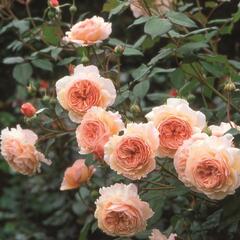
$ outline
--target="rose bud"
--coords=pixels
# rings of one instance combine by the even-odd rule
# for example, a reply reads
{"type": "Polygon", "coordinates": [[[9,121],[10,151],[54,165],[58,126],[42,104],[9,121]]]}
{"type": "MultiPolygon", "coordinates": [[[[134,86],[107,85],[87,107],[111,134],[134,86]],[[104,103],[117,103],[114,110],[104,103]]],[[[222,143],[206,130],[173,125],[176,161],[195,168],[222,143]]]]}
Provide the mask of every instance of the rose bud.
{"type": "Polygon", "coordinates": [[[59,1],[57,0],[50,0],[49,3],[51,7],[55,7],[59,6],[59,1]]]}
{"type": "Polygon", "coordinates": [[[35,115],[37,110],[36,109],[31,103],[24,103],[23,105],[22,103],[21,109],[22,110],[20,110],[23,115],[29,118],[34,116],[35,115]]]}
{"type": "Polygon", "coordinates": [[[42,89],[48,89],[49,87],[49,83],[48,82],[44,80],[40,80],[39,87],[42,89]]]}
{"type": "Polygon", "coordinates": [[[94,166],[87,166],[84,159],[78,159],[80,160],[76,160],[72,166],[67,168],[64,174],[64,176],[60,189],[61,191],[73,189],[78,188],[83,184],[88,182],[92,176],[95,171],[95,170],[94,166]]]}
{"type": "Polygon", "coordinates": [[[178,94],[177,90],[174,88],[169,91],[169,96],[174,97],[176,97],[178,94]]]}

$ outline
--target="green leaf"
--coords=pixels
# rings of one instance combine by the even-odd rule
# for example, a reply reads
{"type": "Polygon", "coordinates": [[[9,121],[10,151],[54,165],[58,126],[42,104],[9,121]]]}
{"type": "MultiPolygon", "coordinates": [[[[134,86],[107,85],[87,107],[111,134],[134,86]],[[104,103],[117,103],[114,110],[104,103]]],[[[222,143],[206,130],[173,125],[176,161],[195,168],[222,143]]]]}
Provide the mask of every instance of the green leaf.
{"type": "Polygon", "coordinates": [[[24,62],[24,59],[21,57],[6,57],[8,58],[4,58],[3,61],[4,64],[13,64],[20,63],[24,62]]]}
{"type": "Polygon", "coordinates": [[[49,60],[43,59],[35,59],[37,60],[33,60],[32,63],[34,66],[43,70],[49,71],[53,71],[53,65],[49,60]]]}
{"type": "Polygon", "coordinates": [[[149,17],[144,17],[146,16],[138,18],[130,25],[129,26],[128,28],[130,28],[134,26],[139,25],[146,22],[147,20],[148,22],[149,17]]]}
{"type": "Polygon", "coordinates": [[[224,76],[226,73],[224,71],[224,66],[221,65],[223,64],[211,63],[212,64],[205,62],[201,61],[201,64],[207,72],[208,72],[212,75],[219,78],[220,77],[224,76]]]}
{"type": "Polygon", "coordinates": [[[75,60],[76,60],[76,57],[68,57],[70,58],[66,58],[58,62],[59,67],[60,66],[67,65],[71,63],[75,60]]]}
{"type": "Polygon", "coordinates": [[[23,84],[27,84],[30,79],[32,75],[33,71],[31,64],[27,63],[21,63],[23,64],[19,64],[14,67],[13,72],[13,76],[18,82],[23,84]]]}
{"type": "Polygon", "coordinates": [[[58,46],[62,37],[62,32],[61,28],[57,25],[50,25],[44,24],[42,27],[42,38],[46,43],[51,45],[58,46]]]}
{"type": "Polygon", "coordinates": [[[164,48],[166,49],[161,49],[157,55],[151,59],[151,60],[148,64],[148,65],[152,65],[156,64],[159,60],[163,59],[168,56],[173,52],[173,49],[169,48],[164,48]]]}
{"type": "Polygon", "coordinates": [[[198,51],[203,48],[207,48],[208,46],[209,45],[205,42],[189,42],[191,43],[187,43],[181,46],[177,51],[177,53],[184,56],[188,56],[193,54],[194,52],[198,51]]]}
{"type": "Polygon", "coordinates": [[[184,14],[179,12],[172,11],[168,11],[166,15],[169,20],[173,23],[179,25],[187,27],[197,27],[197,26],[194,21],[193,21],[188,17],[184,14]]]}
{"type": "Polygon", "coordinates": [[[143,81],[135,85],[133,89],[133,93],[135,97],[143,98],[148,92],[148,91],[150,87],[150,81],[148,80],[144,80],[146,81],[143,81]]]}
{"type": "Polygon", "coordinates": [[[114,15],[119,14],[126,10],[129,4],[128,2],[124,2],[122,3],[110,11],[109,18],[110,18],[114,15]]]}
{"type": "Polygon", "coordinates": [[[145,24],[144,28],[144,32],[147,34],[151,35],[152,38],[154,38],[158,36],[163,36],[161,35],[165,34],[171,30],[172,26],[172,24],[166,19],[161,19],[158,17],[151,17],[145,24]]]}
{"type": "Polygon", "coordinates": [[[133,70],[131,74],[135,81],[140,81],[138,80],[145,79],[143,78],[147,75],[145,74],[148,74],[151,68],[144,64],[141,65],[141,66],[136,69],[133,70]]]}
{"type": "Polygon", "coordinates": [[[103,7],[102,12],[109,12],[113,9],[117,7],[119,5],[119,1],[117,0],[108,0],[104,3],[103,7]]]}
{"type": "Polygon", "coordinates": [[[140,50],[132,48],[126,47],[123,53],[124,56],[143,56],[143,54],[140,50]]]}

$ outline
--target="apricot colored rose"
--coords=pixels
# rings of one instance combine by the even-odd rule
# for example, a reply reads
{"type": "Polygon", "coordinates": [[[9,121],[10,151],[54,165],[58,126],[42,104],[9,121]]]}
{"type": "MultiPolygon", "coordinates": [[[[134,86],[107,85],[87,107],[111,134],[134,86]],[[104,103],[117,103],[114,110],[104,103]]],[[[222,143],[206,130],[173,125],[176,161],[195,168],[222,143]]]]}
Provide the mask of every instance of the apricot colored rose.
{"type": "Polygon", "coordinates": [[[103,159],[104,151],[104,145],[106,144],[110,137],[122,130],[124,126],[121,117],[118,113],[114,113],[110,111],[107,111],[99,107],[92,107],[84,116],[79,127],[77,128],[76,133],[77,140],[80,150],[81,154],[94,153],[99,159],[103,159]]]}
{"type": "Polygon", "coordinates": [[[204,138],[196,140],[189,144],[184,144],[185,150],[180,148],[175,156],[176,158],[174,161],[177,172],[180,168],[176,166],[181,161],[185,162],[180,172],[180,180],[182,180],[186,186],[190,186],[195,191],[203,193],[210,198],[219,200],[222,199],[228,195],[233,194],[240,185],[240,150],[233,147],[232,142],[233,138],[229,133],[221,137],[211,136],[212,137],[206,136],[204,138]],[[179,158],[180,154],[182,150],[187,151],[185,158],[179,158]]]}
{"type": "Polygon", "coordinates": [[[88,80],[83,80],[77,82],[72,85],[68,91],[68,95],[67,93],[69,107],[75,112],[85,112],[93,106],[98,106],[98,105],[100,101],[100,90],[97,85],[88,80]]]}
{"type": "Polygon", "coordinates": [[[176,234],[170,234],[169,238],[168,238],[157,229],[153,229],[150,238],[149,236],[149,240],[175,240],[177,236],[176,234]]]}
{"type": "Polygon", "coordinates": [[[114,236],[126,237],[135,235],[137,233],[145,230],[147,224],[147,220],[152,217],[153,213],[148,203],[141,200],[138,195],[136,186],[132,184],[126,185],[118,183],[109,187],[104,187],[99,190],[100,194],[99,198],[96,202],[96,207],[95,216],[98,221],[98,227],[104,232],[109,235],[114,236]]]}
{"type": "Polygon", "coordinates": [[[60,189],[61,191],[66,190],[68,190],[78,188],[80,187],[80,185],[87,183],[91,178],[95,170],[94,166],[87,166],[84,159],[78,159],[80,160],[76,160],[72,166],[67,168],[65,171],[64,176],[60,189]]]}
{"type": "Polygon", "coordinates": [[[184,140],[189,139],[192,134],[199,132],[206,126],[206,118],[204,114],[198,111],[195,111],[190,108],[188,103],[186,100],[175,98],[169,98],[166,104],[153,108],[151,112],[146,115],[147,121],[153,122],[154,126],[158,129],[159,133],[159,137],[160,143],[158,152],[160,157],[168,157],[173,158],[175,153],[179,147],[183,144],[184,140]]]}
{"type": "Polygon", "coordinates": [[[93,16],[95,17],[85,19],[84,21],[81,21],[74,25],[70,30],[70,31],[66,32],[66,37],[64,37],[64,41],[69,42],[70,42],[83,46],[87,46],[95,44],[101,42],[106,39],[108,38],[112,31],[112,27],[111,23],[105,22],[103,18],[101,17],[93,16]]]}
{"type": "Polygon", "coordinates": [[[174,157],[174,166],[178,175],[178,177],[186,186],[190,187],[191,185],[191,184],[187,182],[187,179],[185,175],[186,163],[189,156],[189,150],[191,146],[194,142],[208,138],[208,135],[204,133],[199,133],[192,135],[193,136],[189,139],[184,141],[184,143],[178,149],[174,157]]]}
{"type": "Polygon", "coordinates": [[[219,136],[218,137],[222,136],[228,132],[231,128],[236,128],[234,129],[240,130],[240,127],[238,126],[233,122],[229,123],[221,122],[220,126],[214,125],[209,126],[210,131],[211,129],[211,134],[215,136],[219,136]]]}
{"type": "Polygon", "coordinates": [[[113,136],[105,146],[105,154],[104,158],[105,162],[109,165],[111,169],[124,176],[130,179],[135,180],[144,177],[149,173],[154,170],[156,165],[155,158],[157,151],[159,145],[158,132],[151,123],[145,124],[142,123],[138,124],[132,123],[134,124],[128,124],[126,129],[124,129],[124,134],[120,136],[113,136]]]}
{"type": "Polygon", "coordinates": [[[21,112],[24,116],[29,117],[29,118],[34,116],[35,115],[37,110],[36,109],[31,103],[26,103],[22,104],[21,108],[21,112]]]}
{"type": "Polygon", "coordinates": [[[40,171],[41,161],[49,165],[51,164],[51,161],[47,160],[42,153],[38,152],[35,146],[38,139],[37,135],[33,131],[26,129],[22,129],[19,124],[16,128],[11,128],[10,131],[7,127],[1,131],[1,153],[11,168],[17,172],[26,175],[32,175],[40,171]]]}
{"type": "Polygon", "coordinates": [[[67,76],[57,81],[56,86],[57,98],[62,107],[68,111],[70,119],[74,122],[80,123],[84,114],[93,106],[97,106],[101,107],[105,109],[113,104],[115,100],[116,96],[116,90],[111,80],[101,77],[97,68],[94,65],[88,66],[79,65],[74,68],[74,72],[71,76],[67,76]]]}

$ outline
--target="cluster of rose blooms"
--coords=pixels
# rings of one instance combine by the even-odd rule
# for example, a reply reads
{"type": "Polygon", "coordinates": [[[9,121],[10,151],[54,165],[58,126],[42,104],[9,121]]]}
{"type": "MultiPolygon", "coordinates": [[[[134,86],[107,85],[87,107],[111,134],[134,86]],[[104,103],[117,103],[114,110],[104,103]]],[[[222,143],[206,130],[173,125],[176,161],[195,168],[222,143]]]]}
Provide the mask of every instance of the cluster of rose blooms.
{"type": "MultiPolygon", "coordinates": [[[[112,81],[100,75],[98,68],[92,65],[87,66],[77,65],[71,75],[64,77],[56,82],[56,91],[59,104],[68,112],[70,120],[78,125],[76,129],[76,138],[81,154],[93,154],[101,161],[106,163],[113,171],[131,180],[139,180],[146,177],[156,169],[156,158],[173,159],[173,163],[179,178],[186,186],[197,192],[202,193],[213,199],[222,199],[228,195],[233,194],[240,184],[240,150],[233,145],[233,135],[226,133],[235,123],[223,123],[219,126],[212,125],[207,128],[212,131],[209,135],[204,132],[207,126],[205,115],[199,111],[193,111],[186,100],[177,98],[169,98],[165,104],[154,108],[147,114],[145,123],[124,123],[119,113],[107,109],[114,104],[116,97],[116,90],[112,81]]],[[[153,212],[148,203],[141,200],[137,192],[137,187],[133,184],[126,185],[118,183],[108,187],[104,187],[99,190],[100,196],[96,203],[95,217],[98,221],[98,225],[106,234],[114,236],[132,236],[146,229],[147,220],[152,217],[153,212]]],[[[50,163],[35,147],[38,137],[31,130],[22,129],[18,124],[17,128],[5,129],[1,131],[1,153],[8,163],[15,171],[27,175],[32,175],[39,171],[41,162],[50,163]]],[[[64,39],[65,42],[70,42],[84,46],[95,44],[107,38],[111,32],[111,24],[105,22],[101,17],[94,17],[80,22],[73,26],[64,39]]],[[[77,188],[90,180],[95,171],[94,166],[88,166],[83,159],[79,159],[70,167],[66,169],[60,190],[65,190],[77,188]]],[[[150,237],[151,240],[166,240],[167,238],[155,229],[150,237]]],[[[168,239],[174,240],[176,235],[172,233],[168,239]]]]}

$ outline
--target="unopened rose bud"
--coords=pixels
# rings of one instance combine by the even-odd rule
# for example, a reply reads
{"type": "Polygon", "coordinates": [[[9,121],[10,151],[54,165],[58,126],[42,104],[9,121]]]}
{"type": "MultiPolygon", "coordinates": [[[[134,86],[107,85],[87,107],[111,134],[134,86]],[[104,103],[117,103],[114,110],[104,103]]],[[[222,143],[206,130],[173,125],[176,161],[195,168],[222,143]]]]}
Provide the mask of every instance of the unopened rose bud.
{"type": "Polygon", "coordinates": [[[21,107],[21,113],[25,116],[29,118],[33,117],[36,113],[37,110],[36,109],[31,103],[24,103],[21,107]]]}
{"type": "Polygon", "coordinates": [[[235,91],[236,90],[236,86],[235,83],[230,80],[225,84],[224,89],[224,91],[229,92],[235,91]]]}
{"type": "Polygon", "coordinates": [[[121,56],[123,53],[125,49],[123,46],[119,45],[118,45],[114,48],[114,52],[117,56],[121,56]]]}
{"type": "Polygon", "coordinates": [[[71,5],[71,7],[69,9],[70,12],[73,16],[77,11],[77,7],[75,5],[71,5]]]}
{"type": "Polygon", "coordinates": [[[174,88],[169,91],[169,96],[174,97],[176,97],[178,94],[177,90],[174,88]]]}
{"type": "Polygon", "coordinates": [[[48,89],[49,87],[49,83],[48,82],[44,80],[40,80],[39,87],[42,89],[48,89]]]}
{"type": "Polygon", "coordinates": [[[59,6],[59,1],[57,0],[50,0],[49,3],[49,4],[51,7],[55,7],[59,6]]]}
{"type": "Polygon", "coordinates": [[[75,65],[71,64],[69,64],[68,69],[70,75],[73,75],[74,73],[74,71],[75,65]]]}
{"type": "Polygon", "coordinates": [[[130,107],[130,111],[133,113],[140,113],[141,111],[141,109],[139,105],[138,104],[134,104],[130,107]]]}
{"type": "Polygon", "coordinates": [[[68,190],[78,188],[80,187],[80,185],[87,183],[91,178],[95,170],[96,169],[92,166],[87,166],[84,159],[80,159],[76,161],[75,162],[71,167],[67,168],[64,174],[64,176],[60,189],[61,191],[66,190],[68,190]]]}

